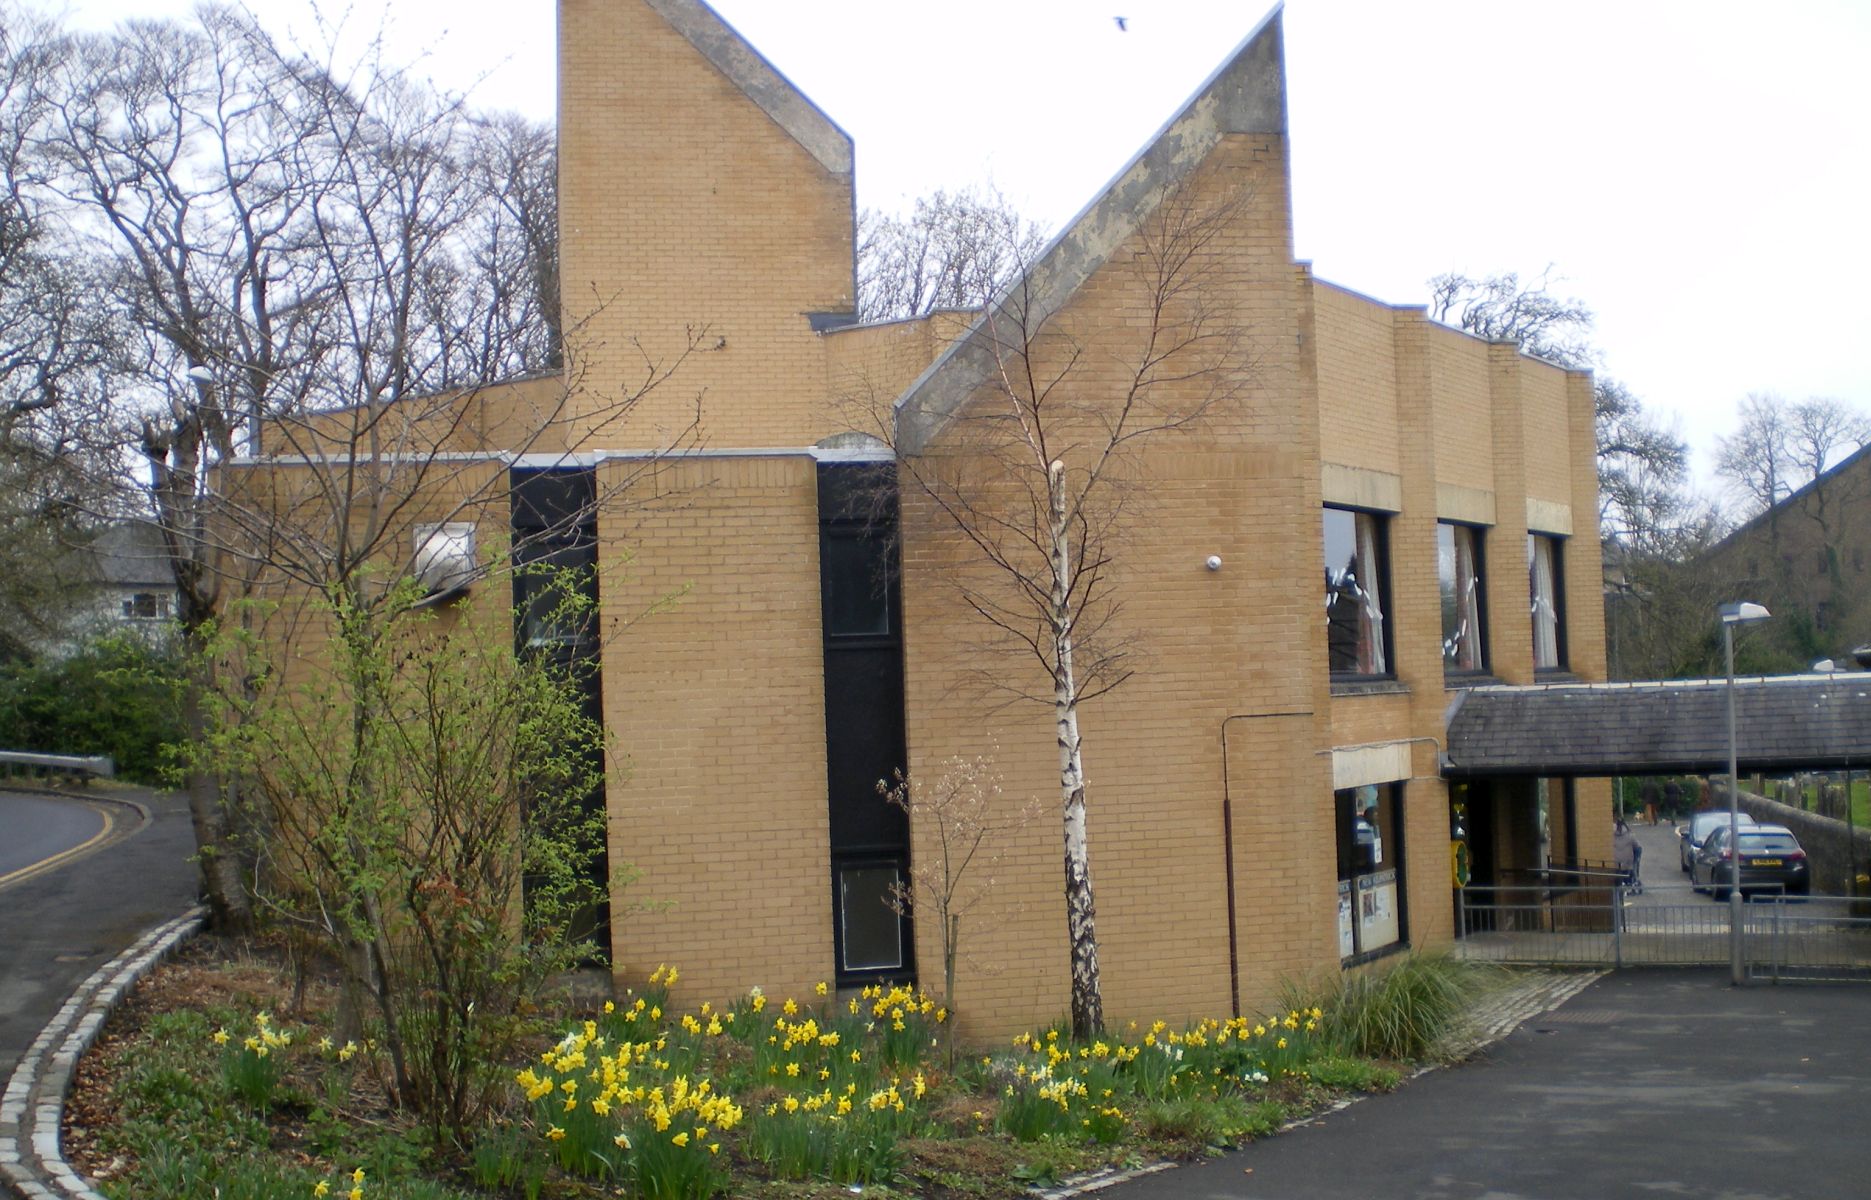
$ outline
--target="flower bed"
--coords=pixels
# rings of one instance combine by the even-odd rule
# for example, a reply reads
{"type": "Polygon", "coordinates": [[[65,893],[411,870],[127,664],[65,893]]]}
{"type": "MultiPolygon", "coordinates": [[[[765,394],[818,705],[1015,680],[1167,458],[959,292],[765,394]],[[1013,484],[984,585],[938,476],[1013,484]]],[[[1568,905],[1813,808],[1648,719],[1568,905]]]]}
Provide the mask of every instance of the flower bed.
{"type": "Polygon", "coordinates": [[[1326,1038],[1327,1012],[1297,1007],[1272,1017],[1128,1026],[1090,1044],[1074,1044],[1060,1028],[1037,1030],[945,1065],[942,1031],[947,1015],[928,994],[904,987],[772,999],[754,991],[728,1005],[678,1009],[669,999],[678,972],[659,967],[646,990],[584,1015],[543,1016],[532,1062],[487,1066],[511,1081],[511,1105],[466,1145],[435,1145],[384,1096],[386,1073],[371,1040],[340,1041],[329,1026],[329,995],[314,985],[294,1012],[284,971],[264,960],[227,962],[206,942],[151,978],[116,1017],[81,1072],[67,1136],[77,1162],[111,1194],[144,1198],[343,1196],[349,1200],[634,1195],[656,1200],[702,1200],[707,1197],[849,1195],[848,1189],[992,1197],[1089,1169],[1194,1155],[1263,1135],[1345,1093],[1395,1087],[1397,1066],[1338,1054],[1326,1038]]]}

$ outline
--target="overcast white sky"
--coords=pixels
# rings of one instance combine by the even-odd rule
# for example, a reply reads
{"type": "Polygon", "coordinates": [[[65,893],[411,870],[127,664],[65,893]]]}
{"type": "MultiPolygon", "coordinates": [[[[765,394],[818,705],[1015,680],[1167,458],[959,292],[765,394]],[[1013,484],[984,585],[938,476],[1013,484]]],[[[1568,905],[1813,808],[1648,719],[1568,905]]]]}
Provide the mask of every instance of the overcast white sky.
{"type": "MultiPolygon", "coordinates": [[[[1861,0],[1786,0],[1770,5],[1703,0],[1290,0],[1285,17],[1297,254],[1326,278],[1393,303],[1423,303],[1428,277],[1446,270],[1537,273],[1553,263],[1563,290],[1595,309],[1604,366],[1689,437],[1706,480],[1713,435],[1731,428],[1736,401],[1751,391],[1834,396],[1871,411],[1871,4],[1861,0]]],[[[856,139],[860,205],[893,208],[937,188],[991,182],[1030,215],[1055,227],[1077,212],[1263,17],[1261,0],[956,0],[914,5],[884,0],[715,0],[715,8],[856,139]]],[[[355,0],[347,26],[369,32],[385,21],[392,47],[444,85],[545,120],[553,117],[555,10],[550,0],[499,5],[443,0],[355,0]]],[[[186,0],[71,0],[74,17],[84,24],[187,9],[186,0]]],[[[253,6],[278,30],[317,41],[307,0],[260,0],[253,6]]]]}

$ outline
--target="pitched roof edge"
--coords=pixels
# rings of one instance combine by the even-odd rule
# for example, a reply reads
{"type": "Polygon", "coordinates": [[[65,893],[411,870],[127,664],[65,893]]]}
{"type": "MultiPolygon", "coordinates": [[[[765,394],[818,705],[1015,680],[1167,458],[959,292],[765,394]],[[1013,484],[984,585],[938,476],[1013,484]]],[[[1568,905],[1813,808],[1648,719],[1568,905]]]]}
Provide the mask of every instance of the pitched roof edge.
{"type": "Polygon", "coordinates": [[[986,330],[991,316],[1004,316],[1017,300],[1030,328],[1057,311],[1136,229],[1170,189],[1201,163],[1223,135],[1234,133],[1287,133],[1283,43],[1283,4],[1276,4],[1191,97],[1037,255],[1032,265],[998,294],[967,332],[933,361],[896,401],[897,447],[900,454],[920,454],[991,371],[994,359],[986,330]]]}
{"type": "Polygon", "coordinates": [[[1825,482],[1857,465],[1860,459],[1871,460],[1871,443],[1867,443],[1822,472],[1816,477],[1735,528],[1705,551],[1704,558],[1723,552],[1733,543],[1737,543],[1743,535],[1766,523],[1774,513],[1790,511],[1794,504],[1813,492],[1825,482]]]}
{"type": "Polygon", "coordinates": [[[651,7],[817,161],[832,174],[851,175],[854,169],[853,139],[703,0],[644,0],[651,7]]]}

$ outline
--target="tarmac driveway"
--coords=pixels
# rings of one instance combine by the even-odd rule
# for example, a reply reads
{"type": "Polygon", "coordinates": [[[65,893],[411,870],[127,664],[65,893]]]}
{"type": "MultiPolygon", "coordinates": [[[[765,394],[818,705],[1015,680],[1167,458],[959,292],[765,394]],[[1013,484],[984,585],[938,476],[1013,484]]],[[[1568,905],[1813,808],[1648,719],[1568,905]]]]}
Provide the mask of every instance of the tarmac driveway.
{"type": "Polygon", "coordinates": [[[11,1074],[14,1064],[79,983],[152,926],[181,914],[194,903],[198,873],[190,860],[195,845],[184,799],[170,794],[128,790],[113,793],[143,803],[152,818],[146,826],[127,808],[118,807],[115,833],[76,855],[59,856],[58,852],[84,843],[92,834],[95,804],[83,800],[14,795],[3,809],[5,838],[21,847],[38,847],[28,857],[52,859],[47,870],[13,868],[0,886],[0,1086],[11,1074]]]}
{"type": "Polygon", "coordinates": [[[1871,988],[1862,985],[1730,986],[1724,969],[1654,969],[1613,973],[1550,1013],[1534,1019],[1466,1065],[1421,1076],[1391,1095],[1368,1099],[1295,1130],[1201,1165],[1166,1172],[1099,1193],[1111,1200],[1250,1198],[1262,1200],[1367,1200],[1398,1197],[1468,1200],[1592,1200],[1673,1197],[1751,1200],[1858,1198],[1871,1194],[1871,988]]]}

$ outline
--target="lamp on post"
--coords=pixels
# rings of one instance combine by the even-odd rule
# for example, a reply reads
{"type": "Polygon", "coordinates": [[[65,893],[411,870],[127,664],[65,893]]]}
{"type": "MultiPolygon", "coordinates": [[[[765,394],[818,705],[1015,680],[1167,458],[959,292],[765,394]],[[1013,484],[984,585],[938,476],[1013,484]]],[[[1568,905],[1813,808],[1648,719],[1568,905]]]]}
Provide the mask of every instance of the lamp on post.
{"type": "Polygon", "coordinates": [[[1737,986],[1744,984],[1742,895],[1740,883],[1741,861],[1738,843],[1739,823],[1735,679],[1733,645],[1733,630],[1736,625],[1754,623],[1767,619],[1771,615],[1764,606],[1749,602],[1729,602],[1718,606],[1718,616],[1723,628],[1726,676],[1727,741],[1729,790],[1729,820],[1727,848],[1730,864],[1729,912],[1730,918],[1731,982],[1737,986]]]}

